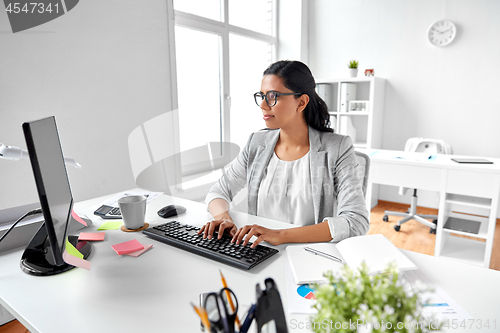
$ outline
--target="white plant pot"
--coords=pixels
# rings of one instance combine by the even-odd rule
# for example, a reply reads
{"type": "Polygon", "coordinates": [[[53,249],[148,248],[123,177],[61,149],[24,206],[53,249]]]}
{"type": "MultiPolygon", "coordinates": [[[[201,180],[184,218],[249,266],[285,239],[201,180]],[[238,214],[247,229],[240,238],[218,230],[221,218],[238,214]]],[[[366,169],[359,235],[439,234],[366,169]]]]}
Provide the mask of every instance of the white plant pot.
{"type": "Polygon", "coordinates": [[[349,71],[350,77],[356,77],[358,72],[358,69],[356,68],[349,68],[349,71]]]}

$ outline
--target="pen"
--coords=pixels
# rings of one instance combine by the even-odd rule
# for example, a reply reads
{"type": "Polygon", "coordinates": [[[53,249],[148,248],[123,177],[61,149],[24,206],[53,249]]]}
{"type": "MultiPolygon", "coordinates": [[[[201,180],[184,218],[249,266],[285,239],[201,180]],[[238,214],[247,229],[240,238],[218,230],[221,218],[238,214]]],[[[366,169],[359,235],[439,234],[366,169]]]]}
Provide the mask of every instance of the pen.
{"type": "Polygon", "coordinates": [[[330,254],[320,251],[313,249],[309,247],[304,247],[304,251],[305,250],[316,255],[319,255],[329,259],[337,261],[341,263],[343,262],[342,259],[339,258],[330,254]]]}
{"type": "Polygon", "coordinates": [[[244,321],[240,329],[240,333],[247,333],[248,330],[255,316],[255,314],[256,304],[252,304],[244,321]]]}
{"type": "Polygon", "coordinates": [[[198,307],[191,303],[195,311],[199,316],[207,332],[211,332],[211,330],[210,323],[208,319],[208,315],[206,311],[203,307],[198,307]]]}
{"type": "MultiPolygon", "coordinates": [[[[232,299],[231,295],[228,290],[225,290],[227,298],[229,302],[231,309],[234,313],[235,310],[235,307],[233,302],[232,299]]],[[[219,270],[221,277],[222,283],[224,288],[228,288],[226,281],[221,271],[219,270]]],[[[239,330],[241,326],[238,316],[236,312],[235,321],[238,327],[239,330]]]]}

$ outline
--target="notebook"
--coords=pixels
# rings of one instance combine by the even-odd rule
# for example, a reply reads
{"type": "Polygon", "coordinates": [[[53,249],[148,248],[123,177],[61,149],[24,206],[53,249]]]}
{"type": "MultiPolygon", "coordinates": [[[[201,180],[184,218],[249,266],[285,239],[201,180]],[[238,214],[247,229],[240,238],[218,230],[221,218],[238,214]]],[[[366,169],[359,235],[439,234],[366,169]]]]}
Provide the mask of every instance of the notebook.
{"type": "Polygon", "coordinates": [[[480,158],[453,158],[450,160],[452,160],[458,163],[481,164],[493,164],[493,162],[489,160],[480,158]]]}
{"type": "Polygon", "coordinates": [[[340,272],[344,264],[348,265],[353,269],[357,269],[363,261],[368,265],[370,275],[383,272],[386,269],[389,262],[394,261],[400,271],[418,269],[418,267],[384,236],[380,234],[353,237],[345,239],[337,243],[320,243],[296,245],[291,245],[286,248],[288,260],[293,273],[294,279],[297,284],[314,283],[326,282],[328,280],[322,275],[330,270],[333,272],[340,272]],[[343,263],[338,262],[306,251],[303,247],[308,247],[341,258],[343,263]]]}

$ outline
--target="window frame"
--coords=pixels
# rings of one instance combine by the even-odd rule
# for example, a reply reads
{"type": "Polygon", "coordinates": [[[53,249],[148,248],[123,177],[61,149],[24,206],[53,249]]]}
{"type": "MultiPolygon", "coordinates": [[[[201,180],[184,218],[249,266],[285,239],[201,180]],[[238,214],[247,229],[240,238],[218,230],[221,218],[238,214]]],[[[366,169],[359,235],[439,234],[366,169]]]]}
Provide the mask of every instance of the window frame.
{"type": "MultiPolygon", "coordinates": [[[[169,48],[171,76],[172,110],[178,110],[178,94],[176,62],[175,33],[175,27],[178,26],[197,30],[202,32],[215,34],[219,36],[221,48],[220,70],[221,92],[221,142],[231,142],[230,118],[231,114],[230,74],[229,38],[230,34],[233,34],[249,38],[268,43],[272,45],[272,58],[274,62],[279,49],[278,40],[278,10],[279,0],[273,0],[273,30],[271,35],[266,34],[229,24],[229,0],[221,0],[222,8],[222,21],[218,21],[197,15],[176,10],[174,8],[173,0],[167,0],[167,6],[169,22],[169,48]]],[[[207,173],[208,169],[194,165],[182,165],[179,159],[175,173],[176,189],[180,191],[186,190],[183,186],[183,179],[190,178],[197,174],[207,173]]],[[[173,118],[175,123],[174,143],[176,152],[180,152],[180,142],[181,138],[180,134],[178,114],[176,112],[173,118]]],[[[223,155],[222,158],[213,160],[213,166],[217,166],[221,167],[230,162],[223,155]]]]}

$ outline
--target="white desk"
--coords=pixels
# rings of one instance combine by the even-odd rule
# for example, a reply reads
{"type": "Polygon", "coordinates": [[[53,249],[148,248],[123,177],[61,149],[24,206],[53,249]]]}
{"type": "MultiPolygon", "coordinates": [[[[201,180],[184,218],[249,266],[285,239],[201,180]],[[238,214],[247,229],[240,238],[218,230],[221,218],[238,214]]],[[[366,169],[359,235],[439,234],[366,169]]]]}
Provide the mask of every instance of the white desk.
{"type": "MultiPolygon", "coordinates": [[[[469,157],[454,155],[438,155],[434,161],[423,161],[395,158],[407,154],[400,151],[380,150],[363,150],[370,156],[371,162],[369,183],[399,186],[439,192],[439,210],[435,250],[434,255],[463,261],[489,268],[490,263],[497,215],[500,190],[500,158],[486,158],[495,164],[460,164],[450,160],[454,157],[469,157]],[[456,217],[480,223],[479,233],[475,234],[453,230],[444,227],[448,217],[456,217]],[[486,241],[482,242],[451,236],[450,233],[460,234],[480,238],[486,241]],[[488,218],[472,217],[454,213],[455,211],[488,216],[488,218]]],[[[371,203],[374,195],[369,185],[367,202],[371,203]]]]}
{"type": "MultiPolygon", "coordinates": [[[[288,315],[285,276],[286,258],[285,245],[278,246],[280,253],[251,271],[244,271],[209,260],[147,238],[142,233],[127,233],[117,230],[106,232],[106,241],[93,243],[93,253],[89,259],[92,264],[91,272],[77,268],[59,275],[48,277],[35,277],[23,273],[19,266],[22,249],[0,253],[0,302],[32,332],[56,333],[61,332],[199,332],[199,321],[189,302],[197,303],[199,294],[208,291],[215,291],[221,288],[219,269],[223,271],[230,288],[235,291],[241,307],[245,308],[255,301],[255,285],[263,282],[265,278],[272,277],[279,288],[289,324],[292,320],[306,322],[308,315],[288,315]],[[119,256],[111,249],[111,245],[135,238],[142,243],[154,243],[154,248],[137,258],[119,256]]],[[[429,278],[433,279],[475,318],[492,321],[497,319],[497,331],[500,330],[500,272],[406,251],[409,258],[415,262],[429,278]]],[[[152,226],[165,222],[156,216],[156,211],[165,205],[175,203],[184,205],[189,211],[176,220],[195,225],[201,225],[210,218],[203,204],[164,196],[156,199],[149,204],[147,210],[147,220],[152,226]]],[[[278,228],[290,227],[286,224],[239,213],[232,213],[238,224],[259,223],[278,228]]],[[[104,202],[101,198],[75,205],[79,212],[85,211],[95,224],[86,232],[94,232],[103,220],[91,215],[97,204],[104,202]]],[[[298,329],[289,332],[306,332],[298,329]]],[[[460,328],[457,332],[469,332],[460,328]]]]}

